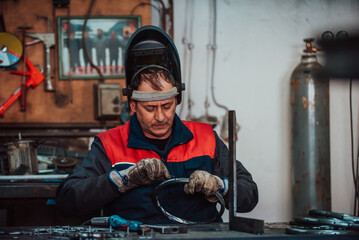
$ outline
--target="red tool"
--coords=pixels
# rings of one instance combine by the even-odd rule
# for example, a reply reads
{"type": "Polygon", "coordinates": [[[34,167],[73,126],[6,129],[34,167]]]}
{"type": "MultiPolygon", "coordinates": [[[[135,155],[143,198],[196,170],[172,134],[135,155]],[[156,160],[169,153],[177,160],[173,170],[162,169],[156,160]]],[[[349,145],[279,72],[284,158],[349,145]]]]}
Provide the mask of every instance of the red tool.
{"type": "MultiPolygon", "coordinates": [[[[35,87],[41,83],[44,79],[44,77],[38,69],[26,58],[25,61],[26,61],[26,65],[29,70],[29,71],[25,73],[21,71],[12,71],[10,72],[14,74],[25,75],[27,79],[26,79],[25,83],[26,87],[35,87]]],[[[12,105],[14,101],[20,97],[22,93],[24,88],[19,87],[19,88],[15,90],[12,94],[0,107],[0,116],[2,116],[3,117],[5,110],[12,105]]]]}

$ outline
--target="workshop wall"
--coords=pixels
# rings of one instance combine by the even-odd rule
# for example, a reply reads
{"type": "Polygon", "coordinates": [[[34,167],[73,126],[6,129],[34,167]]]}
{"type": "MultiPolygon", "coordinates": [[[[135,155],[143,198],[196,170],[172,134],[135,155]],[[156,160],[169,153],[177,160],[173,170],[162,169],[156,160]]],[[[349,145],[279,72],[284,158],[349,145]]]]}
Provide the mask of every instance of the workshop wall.
{"type": "MultiPolygon", "coordinates": [[[[299,63],[304,45],[303,38],[320,36],[324,31],[329,30],[335,33],[344,29],[350,34],[357,34],[359,29],[359,0],[320,0],[316,1],[296,0],[217,0],[217,36],[214,87],[216,100],[230,109],[236,110],[238,123],[242,126],[238,134],[237,157],[252,174],[259,187],[259,205],[250,213],[241,215],[263,219],[268,222],[292,221],[291,208],[290,120],[290,103],[289,98],[291,73],[299,63]]],[[[197,117],[205,115],[205,100],[208,95],[209,104],[208,115],[219,117],[220,121],[226,112],[214,104],[210,92],[209,72],[211,68],[208,61],[209,25],[210,20],[209,1],[205,0],[174,1],[174,38],[182,60],[182,68],[185,81],[189,80],[189,60],[184,63],[184,43],[193,45],[192,56],[191,82],[185,88],[182,113],[178,108],[182,118],[188,117],[188,93],[192,101],[192,116],[197,117]]],[[[354,189],[351,168],[349,101],[349,79],[332,79],[330,83],[330,125],[331,147],[332,210],[352,214],[354,203],[354,189]]],[[[355,80],[353,86],[354,156],[357,156],[359,125],[359,81],[355,80]]],[[[217,127],[219,133],[221,128],[217,127]]]]}
{"type": "MultiPolygon", "coordinates": [[[[94,113],[93,84],[99,81],[98,79],[84,80],[59,80],[58,75],[58,66],[51,66],[56,73],[56,79],[54,79],[57,92],[45,92],[44,82],[35,88],[31,88],[27,90],[26,112],[20,112],[20,100],[16,101],[5,113],[3,118],[0,118],[0,122],[75,122],[95,122],[94,113]]],[[[53,16],[67,16],[68,12],[66,8],[56,8],[53,12],[53,5],[51,0],[39,0],[35,1],[29,0],[8,0],[4,1],[0,1],[0,12],[3,16],[6,29],[6,32],[15,34],[17,26],[31,26],[32,28],[27,32],[36,33],[47,33],[47,25],[46,21],[37,19],[37,16],[47,16],[51,23],[50,31],[57,33],[56,23],[53,16]]],[[[91,12],[91,16],[109,16],[130,15],[131,11],[142,1],[138,0],[126,1],[128,0],[103,0],[96,1],[91,12]]],[[[20,85],[22,81],[22,76],[12,74],[8,71],[0,70],[0,103],[3,103],[20,85]]],[[[37,44],[26,47],[26,57],[34,64],[40,64],[44,67],[44,51],[42,42],[37,44]]],[[[86,16],[91,0],[70,0],[70,16],[86,16]]],[[[141,16],[141,25],[148,25],[151,21],[151,10],[149,5],[144,5],[136,8],[133,14],[141,16]]],[[[112,82],[119,83],[124,87],[124,79],[106,79],[105,82],[112,82]]],[[[17,67],[18,70],[23,71],[23,65],[21,60],[17,67]]],[[[30,41],[35,40],[27,37],[25,41],[30,41]]],[[[55,53],[53,48],[51,55],[55,53]]]]}
{"type": "MultiPolygon", "coordinates": [[[[259,187],[260,200],[258,206],[246,216],[263,219],[267,222],[288,221],[292,219],[291,210],[290,120],[289,85],[291,73],[300,61],[300,56],[304,47],[303,38],[315,37],[327,30],[334,32],[345,30],[351,33],[357,33],[359,20],[359,1],[353,0],[217,0],[217,39],[214,90],[217,101],[231,109],[236,110],[238,123],[241,127],[238,137],[237,148],[237,157],[252,174],[259,187]]],[[[213,103],[210,92],[209,73],[211,67],[208,62],[209,24],[209,0],[175,0],[174,5],[174,40],[182,60],[183,75],[187,90],[184,92],[182,104],[177,111],[184,120],[188,114],[188,93],[192,99],[192,113],[195,118],[205,114],[205,100],[208,95],[209,105],[208,113],[219,118],[221,122],[225,112],[213,103]],[[187,83],[189,74],[189,61],[184,61],[184,42],[193,44],[191,83],[187,83]],[[186,3],[193,3],[190,7],[186,7],[186,3]],[[192,30],[192,36],[188,33],[192,30]]],[[[43,83],[34,89],[28,89],[27,112],[20,112],[19,101],[6,111],[4,118],[0,118],[0,122],[93,122],[93,84],[97,80],[73,80],[71,85],[68,81],[58,81],[58,93],[45,93],[43,83]],[[73,103],[69,102],[72,95],[73,103]]],[[[345,79],[332,79],[330,83],[330,112],[332,199],[332,211],[353,213],[354,189],[351,172],[350,130],[349,111],[349,81],[345,79]]],[[[4,15],[7,32],[15,33],[17,25],[33,25],[32,32],[46,32],[46,25],[43,20],[37,20],[36,15],[48,15],[52,22],[52,1],[48,0],[2,0],[0,4],[0,10],[4,15]]],[[[94,6],[92,15],[127,15],[141,0],[100,0],[94,6]]],[[[0,102],[4,101],[21,84],[21,76],[15,76],[0,69],[0,102]]],[[[354,147],[358,145],[359,113],[359,81],[354,81],[353,86],[354,147]]],[[[85,15],[91,0],[71,0],[71,15],[85,15]]],[[[38,44],[28,48],[29,58],[35,63],[43,63],[43,46],[38,44]]],[[[151,24],[150,6],[143,6],[134,13],[140,15],[142,25],[151,24]]],[[[65,9],[59,10],[55,14],[62,17],[67,14],[65,9]]],[[[123,79],[112,79],[105,81],[124,83],[123,79]]],[[[155,12],[152,16],[156,18],[159,13],[155,12]]],[[[221,131],[219,125],[216,130],[221,131]]]]}

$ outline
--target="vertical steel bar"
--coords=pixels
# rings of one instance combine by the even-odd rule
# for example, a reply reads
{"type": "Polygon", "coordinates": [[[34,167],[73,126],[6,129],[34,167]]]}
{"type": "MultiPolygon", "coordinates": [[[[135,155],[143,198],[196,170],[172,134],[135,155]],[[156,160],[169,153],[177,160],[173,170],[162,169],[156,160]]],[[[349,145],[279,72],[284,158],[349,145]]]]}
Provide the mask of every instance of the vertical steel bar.
{"type": "Polygon", "coordinates": [[[237,191],[236,156],[236,116],[234,110],[230,110],[228,114],[229,114],[228,123],[229,135],[228,133],[229,139],[228,138],[229,146],[229,169],[230,173],[229,178],[230,183],[229,194],[229,229],[239,231],[250,233],[259,234],[263,234],[264,230],[264,221],[259,219],[255,219],[240,217],[235,216],[237,211],[238,211],[237,206],[237,191]]]}
{"type": "Polygon", "coordinates": [[[236,166],[236,151],[235,134],[234,130],[233,125],[236,121],[236,116],[234,111],[230,110],[229,113],[229,120],[228,118],[229,124],[228,123],[229,132],[228,136],[229,150],[229,169],[230,173],[229,178],[230,185],[229,192],[229,218],[230,228],[232,228],[231,223],[233,223],[233,219],[235,218],[235,212],[237,212],[237,208],[236,201],[237,198],[236,193],[237,181],[235,172],[236,166]]]}

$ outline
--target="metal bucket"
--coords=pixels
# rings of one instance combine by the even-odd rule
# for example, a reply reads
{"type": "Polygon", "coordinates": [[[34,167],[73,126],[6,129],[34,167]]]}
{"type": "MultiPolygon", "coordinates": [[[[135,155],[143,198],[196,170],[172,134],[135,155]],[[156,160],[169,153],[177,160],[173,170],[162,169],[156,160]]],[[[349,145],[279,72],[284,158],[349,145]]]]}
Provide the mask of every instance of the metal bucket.
{"type": "Polygon", "coordinates": [[[9,175],[15,175],[34,174],[38,173],[38,167],[37,152],[34,141],[28,140],[20,140],[20,141],[8,143],[7,145],[9,160],[9,175]]]}

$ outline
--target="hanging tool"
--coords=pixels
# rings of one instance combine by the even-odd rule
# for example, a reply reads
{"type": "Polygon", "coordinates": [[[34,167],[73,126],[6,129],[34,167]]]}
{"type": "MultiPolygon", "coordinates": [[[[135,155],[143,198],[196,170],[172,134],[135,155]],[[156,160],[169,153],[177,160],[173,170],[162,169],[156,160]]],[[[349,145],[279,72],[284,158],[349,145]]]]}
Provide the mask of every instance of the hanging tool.
{"type": "MultiPolygon", "coordinates": [[[[27,86],[28,87],[35,87],[41,83],[43,81],[44,77],[40,71],[26,58],[25,60],[26,64],[26,65],[29,70],[28,72],[16,71],[11,71],[12,74],[17,74],[22,75],[27,78],[25,82],[25,90],[27,86]]],[[[4,117],[3,116],[6,109],[11,106],[12,103],[23,94],[25,93],[22,86],[21,87],[15,90],[12,94],[0,107],[0,116],[4,117]]]]}
{"type": "Polygon", "coordinates": [[[14,35],[10,33],[2,32],[0,32],[0,67],[9,67],[16,64],[18,62],[19,62],[22,56],[23,52],[23,46],[19,38],[14,35]]]}
{"type": "Polygon", "coordinates": [[[37,18],[39,20],[43,19],[46,20],[47,24],[47,33],[50,33],[50,21],[49,17],[45,16],[42,16],[38,15],[37,18]]]}
{"type": "Polygon", "coordinates": [[[54,33],[27,33],[26,36],[38,39],[34,41],[26,44],[27,45],[31,45],[39,42],[43,42],[44,43],[45,57],[45,78],[46,76],[45,89],[47,91],[54,91],[54,88],[52,84],[51,77],[51,58],[50,49],[55,46],[55,37],[54,33]]]}
{"type": "Polygon", "coordinates": [[[23,77],[21,87],[21,95],[20,110],[22,111],[26,111],[26,85],[25,68],[26,51],[25,48],[25,36],[26,30],[28,30],[32,28],[33,27],[27,26],[21,26],[16,28],[21,32],[22,36],[22,45],[24,46],[23,63],[23,77]]]}

